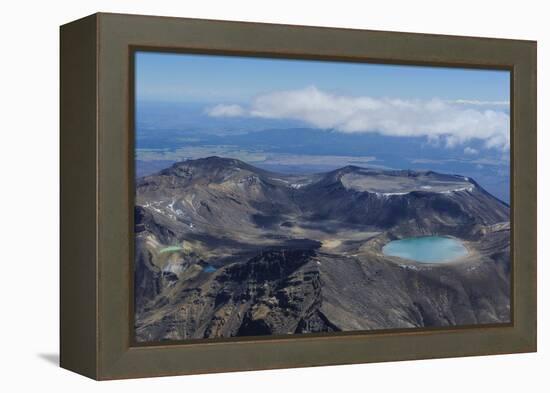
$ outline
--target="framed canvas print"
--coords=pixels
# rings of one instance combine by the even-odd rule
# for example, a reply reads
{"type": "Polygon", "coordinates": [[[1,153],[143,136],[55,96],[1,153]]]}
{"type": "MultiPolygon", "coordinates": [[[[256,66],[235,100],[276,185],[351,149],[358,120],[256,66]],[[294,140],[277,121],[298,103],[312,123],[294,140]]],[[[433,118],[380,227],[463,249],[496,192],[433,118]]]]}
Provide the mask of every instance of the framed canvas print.
{"type": "Polygon", "coordinates": [[[110,14],[96,14],[61,27],[61,366],[96,379],[109,379],[536,351],[536,43],[528,41],[461,37],[110,14]]]}

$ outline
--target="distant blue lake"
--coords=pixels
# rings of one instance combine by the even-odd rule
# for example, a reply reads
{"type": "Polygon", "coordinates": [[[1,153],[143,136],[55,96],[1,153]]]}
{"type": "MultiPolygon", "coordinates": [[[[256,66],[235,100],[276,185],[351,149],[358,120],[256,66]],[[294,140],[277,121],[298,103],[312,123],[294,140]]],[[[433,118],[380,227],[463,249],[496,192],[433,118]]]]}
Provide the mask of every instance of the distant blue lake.
{"type": "Polygon", "coordinates": [[[385,255],[398,257],[424,263],[443,263],[452,261],[463,256],[467,255],[468,251],[460,241],[451,238],[436,236],[426,236],[424,237],[415,237],[392,241],[388,243],[383,247],[382,251],[385,255]]]}
{"type": "Polygon", "coordinates": [[[209,273],[215,272],[217,269],[214,267],[210,265],[203,268],[203,270],[204,272],[209,273]]]}

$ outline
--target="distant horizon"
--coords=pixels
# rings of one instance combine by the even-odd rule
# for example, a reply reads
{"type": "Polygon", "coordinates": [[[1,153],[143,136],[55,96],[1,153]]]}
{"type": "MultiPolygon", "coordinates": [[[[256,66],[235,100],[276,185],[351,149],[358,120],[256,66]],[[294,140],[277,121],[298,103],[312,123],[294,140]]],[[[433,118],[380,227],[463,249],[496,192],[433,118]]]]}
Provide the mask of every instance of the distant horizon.
{"type": "Polygon", "coordinates": [[[202,105],[195,114],[202,115],[203,122],[220,120],[261,121],[291,121],[306,124],[318,129],[332,129],[344,133],[377,133],[390,136],[423,136],[430,140],[441,140],[446,146],[463,145],[474,139],[484,140],[485,146],[505,151],[509,149],[510,72],[506,70],[475,69],[308,60],[276,59],[253,57],[143,52],[136,52],[136,104],[141,105],[151,102],[185,105],[202,105]]]}
{"type": "Polygon", "coordinates": [[[492,195],[509,202],[510,106],[510,72],[505,70],[496,70],[263,58],[235,56],[145,52],[136,52],[135,74],[136,156],[141,172],[150,172],[169,162],[208,155],[219,155],[238,158],[253,165],[309,173],[328,170],[353,160],[373,168],[431,170],[440,173],[454,173],[476,178],[492,195]]]}
{"type": "MultiPolygon", "coordinates": [[[[375,172],[405,172],[428,173],[432,173],[440,175],[444,175],[460,177],[465,177],[459,173],[451,173],[428,169],[393,168],[385,168],[374,165],[370,165],[348,164],[324,171],[318,171],[310,172],[306,171],[302,172],[292,172],[288,173],[284,172],[279,172],[271,170],[269,165],[265,166],[264,165],[246,161],[232,156],[220,156],[214,155],[195,158],[184,158],[181,160],[169,164],[164,168],[150,174],[153,175],[163,170],[178,164],[190,161],[194,161],[214,159],[227,160],[234,160],[253,167],[259,169],[278,175],[282,174],[303,175],[307,175],[324,174],[329,172],[341,170],[347,168],[352,168],[363,169],[375,172]]],[[[508,202],[504,201],[497,196],[490,193],[489,191],[485,190],[501,202],[509,206],[508,202]]],[[[471,181],[478,183],[475,178],[467,177],[471,181]]],[[[138,178],[149,176],[148,174],[138,178]]]]}

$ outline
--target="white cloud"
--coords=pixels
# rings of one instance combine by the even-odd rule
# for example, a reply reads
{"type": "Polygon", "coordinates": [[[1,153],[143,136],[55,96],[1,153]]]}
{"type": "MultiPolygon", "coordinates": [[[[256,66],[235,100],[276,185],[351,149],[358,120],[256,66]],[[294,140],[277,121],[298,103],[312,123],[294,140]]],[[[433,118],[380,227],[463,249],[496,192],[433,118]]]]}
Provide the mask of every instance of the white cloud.
{"type": "Polygon", "coordinates": [[[245,116],[246,114],[245,110],[239,105],[233,104],[228,105],[220,104],[206,110],[206,112],[209,116],[216,117],[234,117],[245,116]]]}
{"type": "Polygon", "coordinates": [[[478,150],[475,149],[470,147],[466,147],[465,149],[464,147],[464,153],[468,155],[474,155],[478,154],[478,150]]]}
{"type": "Polygon", "coordinates": [[[375,132],[390,136],[426,136],[433,142],[442,142],[449,148],[477,138],[484,140],[487,148],[497,148],[505,150],[509,148],[509,115],[504,111],[472,106],[473,101],[451,102],[439,99],[421,100],[383,98],[374,98],[366,96],[350,96],[333,94],[311,86],[302,89],[273,92],[256,97],[247,109],[237,105],[219,105],[206,112],[212,116],[247,116],[271,119],[286,119],[299,120],[318,128],[329,129],[345,133],[362,133],[375,132]]]}

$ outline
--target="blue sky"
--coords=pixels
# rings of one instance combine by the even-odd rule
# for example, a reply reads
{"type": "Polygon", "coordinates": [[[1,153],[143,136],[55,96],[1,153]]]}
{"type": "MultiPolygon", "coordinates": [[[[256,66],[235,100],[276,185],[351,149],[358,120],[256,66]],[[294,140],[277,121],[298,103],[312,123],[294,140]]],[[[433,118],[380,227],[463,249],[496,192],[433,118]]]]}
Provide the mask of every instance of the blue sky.
{"type": "Polygon", "coordinates": [[[509,71],[435,67],[406,66],[326,61],[295,60],[185,54],[139,52],[136,56],[136,98],[138,102],[200,103],[198,110],[210,119],[235,119],[263,121],[293,121],[312,128],[330,130],[343,133],[376,133],[387,136],[422,137],[451,146],[466,143],[473,139],[483,139],[487,148],[509,149],[509,71]]]}
{"type": "Polygon", "coordinates": [[[372,97],[389,97],[407,99],[424,99],[439,98],[447,100],[509,101],[509,75],[508,71],[412,66],[402,66],[325,61],[295,60],[147,52],[137,52],[136,57],[136,95],[138,101],[191,102],[218,103],[227,101],[241,103],[251,100],[254,96],[280,90],[286,90],[314,86],[322,90],[351,95],[366,95],[372,97]]]}

